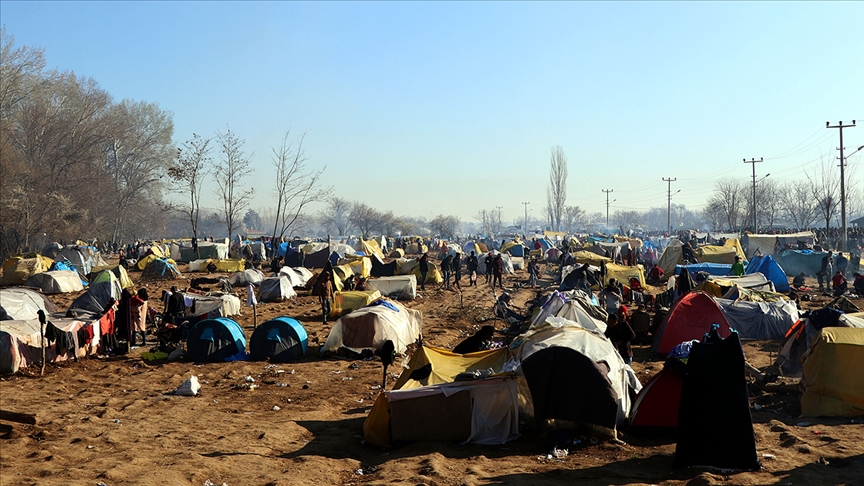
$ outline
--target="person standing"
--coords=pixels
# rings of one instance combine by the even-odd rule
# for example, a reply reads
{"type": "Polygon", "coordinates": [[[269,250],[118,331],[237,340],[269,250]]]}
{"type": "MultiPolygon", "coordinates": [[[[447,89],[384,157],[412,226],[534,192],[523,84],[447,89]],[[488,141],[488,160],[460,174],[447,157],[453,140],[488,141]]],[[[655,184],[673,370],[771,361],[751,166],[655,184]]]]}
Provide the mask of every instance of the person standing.
{"type": "Polygon", "coordinates": [[[830,280],[832,273],[832,251],[829,250],[826,256],[822,257],[820,270],[817,274],[819,286],[819,291],[821,292],[825,290],[824,286],[827,280],[828,289],[830,292],[831,288],[831,284],[830,280]]]}
{"type": "Polygon", "coordinates": [[[146,343],[146,321],[148,310],[148,303],[149,297],[146,289],[142,288],[138,290],[136,295],[131,296],[130,301],[132,330],[131,341],[130,346],[144,346],[146,343]],[[138,344],[138,337],[140,333],[140,344],[138,344]]]}
{"type": "Polygon", "coordinates": [[[734,262],[731,267],[731,272],[734,276],[739,277],[744,275],[744,267],[740,256],[736,256],[734,262]]]}
{"type": "Polygon", "coordinates": [[[484,260],[485,268],[486,283],[488,284],[492,281],[493,267],[493,262],[494,258],[491,251],[487,255],[484,260]]]}
{"type": "Polygon", "coordinates": [[[419,262],[419,269],[421,276],[421,289],[425,291],[425,284],[427,276],[429,270],[428,263],[428,253],[424,252],[418,260],[419,262]]]}
{"type": "Polygon", "coordinates": [[[632,365],[633,354],[631,341],[635,338],[635,333],[628,323],[620,321],[619,316],[615,314],[609,314],[607,322],[607,329],[605,333],[606,337],[614,344],[620,356],[627,365],[632,365]]]}
{"type": "Polygon", "coordinates": [[[457,288],[461,289],[460,283],[461,275],[461,256],[458,252],[453,258],[451,267],[454,279],[454,284],[457,288]]]}
{"type": "Polygon", "coordinates": [[[477,257],[474,251],[471,251],[470,255],[467,260],[467,270],[469,274],[469,286],[475,286],[477,278],[477,271],[479,268],[479,262],[477,257]]]}
{"type": "Polygon", "coordinates": [[[451,275],[453,256],[448,254],[442,261],[441,266],[444,282],[444,289],[450,289],[450,273],[451,275]]]}
{"type": "Polygon", "coordinates": [[[609,281],[607,286],[597,294],[598,298],[604,305],[608,315],[615,315],[619,307],[622,303],[623,298],[618,288],[616,279],[612,277],[609,281]]]}
{"type": "Polygon", "coordinates": [[[493,275],[493,280],[492,285],[494,290],[496,283],[497,283],[499,287],[503,289],[503,259],[500,253],[495,256],[492,263],[493,275]]]}
{"type": "Polygon", "coordinates": [[[333,287],[332,278],[329,270],[325,270],[321,275],[318,281],[318,295],[322,310],[322,320],[326,326],[328,317],[332,310],[333,287]]]}

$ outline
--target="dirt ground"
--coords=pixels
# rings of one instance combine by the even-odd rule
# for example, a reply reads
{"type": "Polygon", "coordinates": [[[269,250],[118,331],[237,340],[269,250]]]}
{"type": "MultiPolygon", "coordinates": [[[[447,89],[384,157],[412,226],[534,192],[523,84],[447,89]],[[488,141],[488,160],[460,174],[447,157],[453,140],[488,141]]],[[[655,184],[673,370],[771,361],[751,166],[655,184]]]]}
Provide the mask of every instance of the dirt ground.
{"type": "MultiPolygon", "coordinates": [[[[622,434],[623,444],[605,440],[572,448],[567,458],[546,460],[552,443],[528,429],[521,438],[501,446],[482,446],[440,442],[421,442],[385,451],[362,444],[362,424],[379,391],[382,373],[381,362],[318,358],[318,345],[325,341],[330,328],[321,324],[317,299],[302,291],[295,301],[258,305],[259,322],[284,314],[302,321],[309,334],[309,351],[304,361],[272,367],[265,362],[237,362],[199,365],[183,361],[149,366],[139,356],[149,348],[140,348],[123,357],[86,359],[49,365],[43,378],[34,368],[0,378],[0,409],[37,414],[36,426],[16,424],[0,438],[0,485],[127,485],[183,485],[424,484],[428,485],[645,484],[681,485],[740,484],[757,485],[864,484],[864,429],[859,420],[832,418],[801,418],[795,379],[785,379],[760,391],[751,386],[750,401],[762,471],[733,473],[702,469],[672,469],[675,441],[645,439],[622,434]],[[203,384],[200,397],[185,397],[168,394],[193,374],[203,384]],[[252,376],[261,387],[251,390],[243,386],[246,376],[252,376]]],[[[427,344],[448,349],[491,319],[492,291],[482,281],[479,286],[447,291],[428,286],[422,297],[406,305],[423,311],[424,339],[427,344]]],[[[647,346],[636,346],[633,367],[643,384],[662,368],[664,362],[652,356],[647,346]]],[[[779,342],[745,342],[747,359],[762,369],[773,361],[779,342]]],[[[518,306],[535,296],[531,289],[517,287],[527,279],[522,271],[504,278],[518,306]]],[[[139,282],[140,272],[131,272],[135,285],[146,285],[151,296],[174,283],[185,287],[185,281],[139,282]]],[[[250,336],[253,329],[252,311],[244,306],[243,315],[234,317],[250,336]]],[[[66,309],[76,295],[51,296],[60,309],[66,309]]],[[[820,307],[830,299],[813,292],[809,307],[820,307]]],[[[540,284],[552,284],[548,274],[540,284]]],[[[245,301],[245,288],[236,292],[245,301]]],[[[854,302],[864,309],[864,299],[854,302]]]]}

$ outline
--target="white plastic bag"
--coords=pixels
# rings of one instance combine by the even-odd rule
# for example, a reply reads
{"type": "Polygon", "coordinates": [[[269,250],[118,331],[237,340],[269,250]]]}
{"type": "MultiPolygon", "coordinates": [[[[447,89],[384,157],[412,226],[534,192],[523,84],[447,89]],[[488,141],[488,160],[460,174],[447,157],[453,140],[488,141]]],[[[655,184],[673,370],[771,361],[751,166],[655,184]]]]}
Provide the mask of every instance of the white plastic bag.
{"type": "Polygon", "coordinates": [[[193,376],[183,382],[183,384],[172,393],[176,395],[187,396],[197,396],[201,388],[197,376],[193,376]]]}

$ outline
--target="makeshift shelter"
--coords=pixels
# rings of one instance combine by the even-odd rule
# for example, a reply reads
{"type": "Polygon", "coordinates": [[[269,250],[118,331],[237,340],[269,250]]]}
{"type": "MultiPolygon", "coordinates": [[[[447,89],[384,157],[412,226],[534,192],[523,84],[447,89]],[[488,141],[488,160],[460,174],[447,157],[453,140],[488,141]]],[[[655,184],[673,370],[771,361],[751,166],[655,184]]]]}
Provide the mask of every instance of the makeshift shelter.
{"type": "Polygon", "coordinates": [[[589,330],[605,333],[607,328],[606,319],[606,311],[591,303],[584,294],[577,291],[565,293],[554,291],[549,298],[532,317],[530,327],[535,328],[544,324],[549,317],[556,317],[563,318],[589,330]]]}
{"type": "MultiPolygon", "coordinates": [[[[42,357],[42,335],[38,318],[24,320],[0,320],[0,373],[14,373],[23,368],[41,363],[42,357]]],[[[62,361],[86,356],[95,353],[99,343],[100,330],[100,320],[94,320],[82,321],[77,319],[57,318],[49,318],[49,321],[55,330],[66,333],[73,333],[77,336],[94,336],[88,340],[76,339],[71,342],[65,342],[65,348],[59,348],[56,341],[52,344],[47,336],[45,342],[45,357],[48,362],[62,361]]]]}
{"type": "Polygon", "coordinates": [[[118,279],[111,271],[105,270],[95,276],[88,287],[87,291],[72,302],[69,309],[80,309],[96,313],[100,313],[104,312],[109,301],[112,298],[119,301],[122,290],[118,279]]]}
{"type": "Polygon", "coordinates": [[[280,275],[283,275],[288,278],[290,283],[293,288],[304,288],[314,275],[311,271],[304,267],[289,267],[285,266],[280,271],[280,275]]]}
{"type": "Polygon", "coordinates": [[[766,256],[755,256],[750,260],[746,270],[746,274],[760,273],[766,276],[774,285],[777,292],[787,292],[791,289],[786,273],[771,255],[766,256]]]}
{"type": "Polygon", "coordinates": [[[49,259],[40,255],[33,258],[13,257],[4,262],[2,273],[0,276],[0,286],[22,285],[26,282],[28,278],[35,274],[50,270],[49,269],[54,262],[49,259]]]}
{"type": "Polygon", "coordinates": [[[381,298],[381,294],[378,290],[370,289],[371,290],[351,291],[339,291],[334,293],[333,303],[330,317],[336,318],[344,315],[366,306],[381,298]]]}
{"type": "Polygon", "coordinates": [[[740,277],[724,276],[711,276],[704,282],[698,286],[698,289],[706,292],[715,297],[720,297],[734,300],[741,291],[745,289],[749,290],[770,292],[774,289],[773,285],[762,273],[754,273],[740,277]]]}
{"type": "Polygon", "coordinates": [[[52,259],[56,259],[56,258],[63,249],[63,245],[57,242],[49,243],[42,247],[40,254],[45,257],[52,259]]]}
{"type": "Polygon", "coordinates": [[[731,264],[709,263],[696,263],[698,264],[678,265],[675,266],[675,274],[680,275],[681,271],[686,268],[691,275],[692,275],[698,272],[703,272],[713,276],[727,276],[731,275],[731,264]]]}
{"type": "Polygon", "coordinates": [[[686,373],[683,378],[678,418],[678,434],[675,455],[674,467],[708,466],[727,469],[759,470],[760,466],[757,453],[745,375],[745,358],[738,334],[733,332],[726,339],[721,339],[716,330],[712,330],[703,342],[694,342],[687,357],[686,373]]]}
{"type": "Polygon", "coordinates": [[[483,251],[477,243],[473,241],[469,241],[462,245],[462,250],[465,255],[470,255],[473,250],[475,256],[480,255],[483,251]]]}
{"type": "Polygon", "coordinates": [[[281,275],[280,276],[264,278],[259,284],[259,291],[258,300],[261,302],[280,302],[297,296],[288,277],[281,275]]]}
{"type": "Polygon", "coordinates": [[[359,353],[365,349],[378,350],[388,340],[393,342],[397,353],[402,354],[407,350],[407,346],[415,342],[420,336],[422,325],[422,315],[420,311],[407,308],[394,301],[381,299],[367,306],[341,317],[335,322],[325,343],[321,348],[321,352],[336,352],[339,348],[344,347],[359,353]]]}
{"type": "Polygon", "coordinates": [[[381,248],[379,242],[374,239],[367,240],[359,239],[354,248],[356,251],[361,252],[366,256],[370,256],[375,255],[382,259],[385,258],[381,248]]]}
{"type": "Polygon", "coordinates": [[[495,373],[499,373],[510,356],[509,350],[504,348],[461,355],[442,349],[420,346],[412,355],[405,369],[394,384],[391,392],[382,393],[375,402],[364,424],[364,438],[368,443],[381,447],[391,446],[395,440],[457,440],[461,442],[500,443],[514,437],[518,430],[511,421],[515,402],[511,385],[489,380],[462,382],[454,384],[468,385],[470,388],[439,388],[454,382],[459,374],[491,369],[495,373]],[[391,402],[391,393],[398,391],[416,390],[417,396],[398,394],[391,402]],[[469,385],[487,382],[479,392],[469,385]],[[396,402],[394,419],[392,403],[396,402]]]}
{"type": "Polygon", "coordinates": [[[589,251],[583,250],[579,250],[571,253],[571,255],[576,263],[584,264],[587,263],[590,265],[597,266],[604,262],[608,264],[612,261],[612,259],[589,251]]]}
{"type": "MultiPolygon", "coordinates": [[[[511,256],[505,253],[501,253],[495,250],[491,252],[493,256],[501,255],[502,260],[503,274],[513,274],[515,270],[513,266],[511,256]]],[[[482,274],[486,272],[485,255],[480,255],[478,258],[479,267],[478,265],[478,271],[482,274]]]]}
{"type": "Polygon", "coordinates": [[[790,300],[782,300],[774,302],[753,302],[722,299],[716,299],[715,301],[723,313],[730,327],[739,333],[741,339],[762,340],[782,340],[787,332],[799,318],[799,311],[795,303],[790,300]]]}
{"type": "Polygon", "coordinates": [[[642,287],[644,288],[646,284],[644,268],[641,264],[633,266],[620,265],[612,263],[606,265],[607,274],[606,272],[607,283],[610,278],[614,278],[625,285],[629,286],[631,277],[637,279],[642,287]]]}
{"type": "Polygon", "coordinates": [[[207,271],[207,266],[212,262],[216,267],[216,271],[229,273],[234,272],[242,272],[245,268],[245,259],[225,259],[220,259],[222,260],[210,259],[205,259],[190,261],[187,268],[189,272],[203,272],[207,271]]]}
{"type": "Polygon", "coordinates": [[[80,291],[84,289],[79,274],[71,270],[60,270],[56,271],[43,272],[35,274],[28,278],[26,284],[27,286],[39,288],[45,294],[51,294],[75,292],[80,291]]]}
{"type": "Polygon", "coordinates": [[[653,377],[642,389],[634,401],[630,415],[630,420],[628,432],[637,435],[669,436],[673,437],[677,434],[679,407],[684,376],[686,372],[686,365],[677,359],[669,357],[664,364],[664,368],[653,377]]]}
{"type": "Polygon", "coordinates": [[[821,262],[823,257],[827,255],[827,252],[816,252],[812,250],[784,250],[779,253],[772,255],[782,269],[786,272],[787,276],[796,276],[803,272],[805,275],[814,276],[821,270],[821,262]]]}
{"type": "Polygon", "coordinates": [[[308,339],[306,330],[300,322],[290,317],[280,316],[265,322],[256,328],[249,340],[249,353],[251,361],[262,361],[268,359],[273,363],[283,363],[301,360],[305,356],[308,346],[308,339]]]}
{"type": "Polygon", "coordinates": [[[653,352],[661,354],[668,354],[674,347],[683,342],[702,339],[711,329],[712,324],[720,324],[720,337],[727,337],[731,332],[727,319],[713,297],[703,292],[698,291],[686,294],[674,303],[658,330],[652,346],[653,352]]]}
{"type": "Polygon", "coordinates": [[[821,329],[813,341],[809,350],[804,357],[802,384],[804,391],[801,397],[801,410],[803,416],[855,417],[864,415],[864,381],[860,372],[864,369],[864,329],[828,327],[821,329]]]}
{"type": "Polygon", "coordinates": [[[371,266],[370,275],[374,277],[387,277],[396,275],[398,265],[397,260],[408,261],[407,259],[399,258],[386,264],[376,256],[370,257],[372,268],[371,266]]]}
{"type": "Polygon", "coordinates": [[[92,267],[95,266],[92,255],[89,249],[85,247],[75,246],[67,246],[59,253],[55,260],[68,260],[72,266],[74,265],[79,274],[84,277],[91,273],[92,267]]]}
{"type": "Polygon", "coordinates": [[[149,279],[153,280],[158,279],[175,279],[182,278],[182,276],[176,265],[172,260],[156,258],[151,260],[145,267],[141,277],[143,279],[149,279]]]}
{"type": "Polygon", "coordinates": [[[525,248],[521,241],[517,240],[513,240],[505,243],[501,248],[501,253],[508,253],[512,256],[517,257],[525,257],[525,248]]]}
{"type": "Polygon", "coordinates": [[[738,256],[735,248],[727,246],[705,245],[697,248],[695,252],[700,261],[704,263],[731,264],[735,262],[735,257],[738,256]]]}
{"type": "Polygon", "coordinates": [[[416,297],[417,279],[414,275],[402,275],[400,276],[393,276],[381,277],[368,280],[366,284],[368,289],[379,291],[381,295],[394,300],[412,300],[416,297]]]}
{"type": "Polygon", "coordinates": [[[214,319],[209,319],[198,322],[190,330],[186,342],[187,346],[186,359],[195,362],[217,362],[246,360],[246,340],[244,332],[238,323],[231,319],[224,317],[219,317],[214,319]]]}
{"type": "Polygon", "coordinates": [[[736,253],[741,259],[741,260],[746,262],[747,258],[738,238],[728,237],[725,242],[723,246],[730,247],[734,248],[736,253]]]}
{"type": "Polygon", "coordinates": [[[345,258],[348,256],[354,255],[356,252],[355,248],[349,245],[341,243],[335,243],[330,245],[330,249],[331,253],[336,253],[339,258],[345,258]]]}
{"type": "Polygon", "coordinates": [[[611,342],[598,332],[590,331],[571,321],[551,316],[543,324],[517,337],[509,347],[519,362],[530,390],[534,417],[538,420],[556,419],[587,423],[615,431],[626,419],[630,410],[631,394],[635,395],[642,387],[632,369],[626,365],[611,342]]]}
{"type": "Polygon", "coordinates": [[[388,258],[404,258],[405,254],[405,251],[401,248],[396,248],[389,253],[388,258]]]}
{"type": "Polygon", "coordinates": [[[774,364],[779,367],[784,376],[800,376],[802,371],[802,357],[810,348],[813,341],[822,329],[841,327],[864,329],[864,313],[845,314],[837,309],[826,307],[813,312],[797,321],[787,332],[774,364]]]}
{"type": "Polygon", "coordinates": [[[180,261],[187,262],[203,259],[221,260],[229,258],[229,245],[225,243],[210,242],[204,241],[199,241],[197,251],[191,247],[191,243],[184,242],[179,249],[180,261]]]}
{"type": "Polygon", "coordinates": [[[657,264],[664,273],[666,275],[672,275],[675,270],[676,265],[680,265],[683,264],[683,243],[676,238],[669,241],[668,245],[664,249],[658,260],[657,264]]]}
{"type": "Polygon", "coordinates": [[[324,268],[329,261],[330,253],[326,245],[323,248],[317,251],[305,255],[302,266],[306,268],[324,268]]]}
{"type": "Polygon", "coordinates": [[[93,279],[100,271],[108,270],[115,274],[123,289],[133,287],[134,285],[128,274],[127,269],[120,265],[107,265],[103,266],[96,266],[91,269],[91,273],[88,276],[89,279],[93,279]]]}
{"type": "Polygon", "coordinates": [[[420,254],[428,252],[428,247],[426,244],[413,242],[415,243],[409,243],[405,248],[405,254],[420,254]]]}
{"type": "Polygon", "coordinates": [[[815,233],[808,231],[803,232],[782,234],[750,234],[746,235],[747,241],[747,257],[752,257],[756,254],[757,250],[763,255],[774,255],[775,251],[775,246],[779,243],[782,249],[789,245],[796,247],[802,244],[811,248],[815,243],[815,233]]]}
{"type": "Polygon", "coordinates": [[[250,284],[257,287],[265,277],[262,271],[252,268],[254,269],[248,269],[241,272],[236,272],[229,277],[229,282],[233,287],[242,286],[246,286],[250,284]]]}
{"type": "Polygon", "coordinates": [[[0,290],[0,320],[30,320],[38,318],[38,310],[43,310],[46,315],[59,311],[54,304],[45,296],[34,290],[23,288],[4,288],[0,290]]]}

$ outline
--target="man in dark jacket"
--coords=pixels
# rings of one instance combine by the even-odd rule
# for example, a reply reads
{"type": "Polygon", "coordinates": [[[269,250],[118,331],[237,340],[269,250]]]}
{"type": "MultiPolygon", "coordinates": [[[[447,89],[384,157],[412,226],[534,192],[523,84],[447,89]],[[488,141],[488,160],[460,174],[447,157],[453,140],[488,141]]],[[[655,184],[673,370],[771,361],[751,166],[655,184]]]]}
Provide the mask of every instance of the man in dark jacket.
{"type": "Polygon", "coordinates": [[[185,299],[182,293],[178,290],[176,286],[171,286],[171,294],[168,296],[165,309],[165,315],[170,318],[179,317],[183,317],[185,314],[185,299]]]}
{"type": "Polygon", "coordinates": [[[421,289],[425,291],[425,283],[429,269],[428,262],[428,254],[424,252],[418,260],[419,262],[419,269],[421,276],[421,289]]]}
{"type": "Polygon", "coordinates": [[[473,250],[470,254],[467,260],[467,268],[469,276],[470,281],[469,286],[476,285],[477,275],[476,273],[479,268],[479,261],[473,250]]]}
{"type": "Polygon", "coordinates": [[[631,342],[635,337],[635,333],[626,321],[620,321],[616,314],[610,314],[607,321],[608,326],[605,335],[615,346],[625,363],[631,365],[633,356],[631,342]]]}

